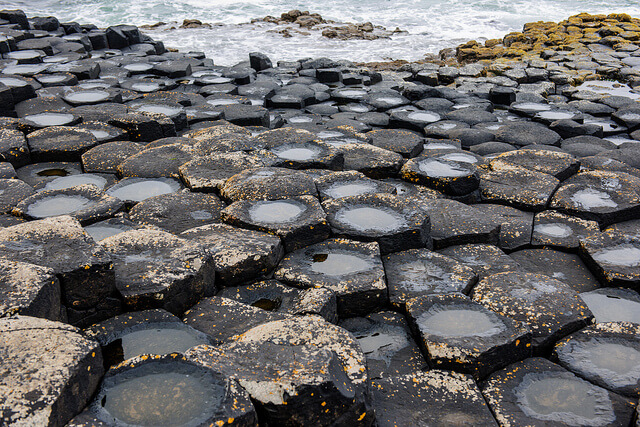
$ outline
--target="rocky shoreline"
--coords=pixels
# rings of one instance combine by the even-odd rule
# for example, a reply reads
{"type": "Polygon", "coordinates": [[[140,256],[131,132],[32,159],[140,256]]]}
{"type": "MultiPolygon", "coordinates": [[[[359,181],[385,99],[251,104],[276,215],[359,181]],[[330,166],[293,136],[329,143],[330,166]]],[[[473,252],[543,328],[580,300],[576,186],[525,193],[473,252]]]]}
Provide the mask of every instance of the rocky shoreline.
{"type": "MultiPolygon", "coordinates": [[[[540,425],[639,426],[640,365],[640,92],[640,20],[623,15],[576,15],[559,24],[533,23],[501,40],[466,43],[424,63],[358,64],[321,58],[275,63],[257,51],[236,66],[217,66],[202,53],[170,51],[129,24],[102,29],[3,9],[0,13],[0,393],[1,425],[102,426],[131,425],[245,426],[540,425]]],[[[282,19],[300,27],[330,24],[312,14],[288,13],[282,19]]],[[[365,24],[358,31],[371,34],[376,29],[365,24]]]]}

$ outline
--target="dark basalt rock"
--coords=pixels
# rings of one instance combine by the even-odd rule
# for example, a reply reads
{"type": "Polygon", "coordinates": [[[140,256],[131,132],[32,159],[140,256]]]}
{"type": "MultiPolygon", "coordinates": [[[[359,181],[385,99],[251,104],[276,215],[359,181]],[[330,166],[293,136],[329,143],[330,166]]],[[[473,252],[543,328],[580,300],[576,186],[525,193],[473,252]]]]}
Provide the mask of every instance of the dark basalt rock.
{"type": "Polygon", "coordinates": [[[204,296],[212,295],[215,291],[215,275],[211,255],[198,244],[162,231],[141,229],[123,232],[102,240],[99,244],[112,256],[116,286],[128,310],[139,310],[153,308],[163,308],[177,315],[181,314],[204,296]]]}
{"type": "Polygon", "coordinates": [[[534,217],[534,213],[519,210],[508,206],[493,204],[484,203],[471,205],[484,217],[493,217],[493,223],[501,223],[498,244],[499,247],[505,250],[513,250],[527,246],[531,243],[531,239],[534,217]]]}
{"type": "Polygon", "coordinates": [[[103,219],[109,218],[122,209],[124,203],[115,197],[106,194],[100,189],[93,185],[80,185],[58,190],[45,190],[25,198],[16,205],[12,212],[15,215],[31,219],[40,219],[62,215],[69,215],[75,218],[83,224],[88,224],[103,219]]]}
{"type": "Polygon", "coordinates": [[[395,252],[401,249],[425,247],[430,241],[430,218],[419,206],[414,206],[408,199],[385,194],[365,194],[357,196],[352,196],[323,201],[323,207],[327,214],[327,219],[335,235],[362,241],[375,241],[379,243],[382,254],[395,252]]]}
{"type": "Polygon", "coordinates": [[[482,200],[490,203],[505,204],[519,209],[537,211],[541,211],[545,209],[560,182],[557,178],[547,174],[526,169],[518,166],[508,165],[503,165],[498,169],[480,173],[480,192],[482,200]]]}
{"type": "Polygon", "coordinates": [[[383,178],[394,177],[399,172],[403,162],[403,156],[392,151],[377,147],[373,145],[361,143],[347,143],[337,147],[337,151],[344,156],[344,170],[355,170],[363,173],[371,178],[378,179],[383,178]]]}
{"type": "Polygon", "coordinates": [[[385,305],[388,300],[383,266],[380,257],[379,245],[372,243],[363,243],[340,239],[332,239],[313,245],[288,254],[282,261],[275,273],[276,279],[288,284],[305,288],[321,287],[333,291],[336,295],[338,307],[338,315],[342,317],[348,317],[367,314],[385,305]]]}
{"type": "Polygon", "coordinates": [[[216,282],[222,286],[231,286],[252,281],[265,276],[272,272],[284,254],[284,249],[279,238],[266,233],[250,230],[239,229],[225,224],[210,224],[187,230],[179,235],[181,237],[195,241],[202,245],[212,254],[214,266],[216,271],[216,282]]]}
{"type": "Polygon", "coordinates": [[[102,360],[99,344],[83,336],[77,328],[58,322],[26,316],[16,316],[0,319],[0,351],[4,371],[0,385],[0,411],[2,423],[8,425],[13,424],[64,425],[87,404],[97,387],[103,373],[102,360]]]}
{"type": "Polygon", "coordinates": [[[412,336],[406,321],[402,315],[391,311],[382,311],[365,317],[345,319],[338,324],[353,334],[356,338],[366,357],[368,374],[370,379],[388,378],[427,369],[427,364],[412,336]]]}
{"type": "Polygon", "coordinates": [[[224,288],[217,296],[227,298],[268,311],[296,315],[306,315],[311,314],[318,315],[330,322],[335,322],[337,318],[336,309],[336,295],[328,289],[314,288],[302,290],[286,286],[275,280],[267,280],[245,286],[224,288]]]}
{"type": "Polygon", "coordinates": [[[247,169],[229,178],[221,188],[221,196],[225,199],[231,202],[241,200],[274,200],[297,196],[310,195],[315,196],[317,193],[313,179],[303,172],[281,168],[266,167],[260,168],[247,169]]]}
{"type": "Polygon", "coordinates": [[[453,294],[449,295],[425,296],[408,300],[407,308],[412,324],[421,339],[421,343],[431,367],[451,369],[470,374],[477,379],[483,378],[494,371],[531,355],[531,332],[523,323],[495,313],[489,309],[461,295],[453,294]]]}
{"type": "Polygon", "coordinates": [[[96,121],[88,121],[80,124],[76,127],[83,130],[86,130],[92,133],[101,145],[102,144],[107,142],[118,141],[126,139],[126,133],[120,129],[102,122],[96,121]]]}
{"type": "Polygon", "coordinates": [[[586,171],[578,174],[563,183],[553,196],[550,204],[550,208],[585,219],[597,221],[602,227],[615,223],[640,217],[640,195],[637,190],[640,186],[640,178],[623,173],[619,173],[600,171],[586,171]]]}
{"type": "Polygon", "coordinates": [[[424,249],[411,249],[406,251],[398,252],[385,256],[383,259],[389,291],[389,297],[391,304],[403,311],[406,303],[413,298],[428,295],[435,295],[453,293],[468,293],[477,280],[477,276],[472,269],[449,257],[424,249]]]}
{"type": "Polygon", "coordinates": [[[555,211],[545,211],[535,215],[531,244],[535,246],[556,246],[567,249],[577,249],[580,239],[595,234],[599,233],[600,229],[597,222],[585,220],[559,213],[555,211]]]}
{"type": "Polygon", "coordinates": [[[609,230],[604,232],[585,237],[580,240],[580,254],[591,269],[606,286],[619,287],[627,287],[640,290],[640,273],[637,268],[640,264],[640,235],[631,235],[609,230]]]}
{"type": "Polygon", "coordinates": [[[197,158],[182,165],[179,169],[181,178],[192,191],[197,191],[210,192],[214,191],[219,192],[226,181],[234,175],[245,170],[265,166],[261,156],[238,152],[231,152],[229,153],[214,153],[208,156],[197,158]]]}
{"type": "Polygon", "coordinates": [[[27,263],[8,260],[0,260],[0,271],[0,317],[7,317],[17,314],[25,316],[39,317],[55,321],[62,320],[60,284],[53,270],[27,263]]]}
{"type": "Polygon", "coordinates": [[[562,181],[563,181],[578,172],[580,164],[578,160],[569,154],[545,150],[517,150],[499,154],[490,161],[491,168],[495,170],[505,169],[510,165],[515,165],[531,170],[551,175],[562,181]]]}
{"type": "Polygon", "coordinates": [[[627,322],[640,324],[640,297],[638,293],[629,289],[617,288],[605,288],[579,294],[580,298],[586,303],[595,316],[596,323],[615,322],[627,322]]]}
{"type": "Polygon", "coordinates": [[[534,144],[553,145],[557,145],[561,139],[560,135],[541,124],[533,122],[519,121],[506,124],[495,132],[496,140],[512,144],[518,146],[524,146],[534,144]]]}
{"type": "Polygon", "coordinates": [[[270,322],[288,318],[289,314],[269,311],[230,299],[216,296],[202,299],[199,303],[185,313],[184,322],[188,325],[210,336],[215,340],[222,342],[235,341],[238,336],[255,327],[270,322]]]}
{"type": "Polygon", "coordinates": [[[395,152],[409,158],[419,155],[422,151],[423,139],[417,134],[413,132],[403,130],[385,129],[381,129],[368,132],[366,136],[371,138],[371,142],[374,146],[395,152]]]}
{"type": "Polygon", "coordinates": [[[509,256],[516,261],[523,271],[527,271],[531,273],[543,272],[548,276],[563,282],[577,292],[584,292],[593,290],[601,286],[596,278],[578,255],[564,252],[552,249],[524,249],[511,253],[509,256]]]}
{"type": "Polygon", "coordinates": [[[186,325],[177,317],[162,309],[155,309],[128,313],[116,316],[87,328],[83,331],[86,336],[99,342],[101,346],[106,369],[127,360],[144,354],[157,355],[176,353],[183,353],[192,347],[205,344],[216,344],[204,334],[186,325]]]}
{"type": "Polygon", "coordinates": [[[30,133],[27,137],[27,140],[33,161],[79,161],[82,154],[91,148],[98,144],[98,142],[91,132],[70,127],[62,126],[53,126],[30,133]]]}
{"type": "Polygon", "coordinates": [[[382,193],[396,194],[396,189],[394,185],[368,178],[364,174],[354,171],[339,172],[330,173],[315,179],[316,185],[321,201],[332,199],[359,195],[363,194],[382,193]]]}
{"type": "Polygon", "coordinates": [[[0,179],[0,211],[4,213],[11,212],[13,208],[23,200],[34,194],[35,192],[31,186],[20,180],[14,179],[0,179]]]}
{"type": "Polygon", "coordinates": [[[434,246],[439,249],[447,246],[471,243],[478,243],[497,244],[500,233],[501,221],[493,217],[484,216],[472,206],[448,199],[437,199],[433,200],[424,200],[419,206],[428,213],[431,220],[431,236],[434,246]]]}
{"type": "Polygon", "coordinates": [[[14,167],[18,168],[27,164],[31,163],[31,159],[28,145],[23,133],[17,130],[9,129],[0,129],[0,159],[3,161],[10,162],[14,167]]]}
{"type": "Polygon", "coordinates": [[[471,268],[477,274],[480,279],[499,273],[519,270],[521,266],[496,246],[487,244],[467,244],[465,245],[450,246],[444,249],[440,249],[438,252],[454,259],[471,268]]]}
{"type": "Polygon", "coordinates": [[[181,192],[161,195],[149,198],[137,204],[129,211],[129,218],[133,221],[145,225],[155,226],[174,234],[178,234],[188,229],[220,221],[220,213],[224,206],[217,196],[210,194],[200,194],[183,191],[181,192]]]}
{"type": "Polygon", "coordinates": [[[0,257],[8,260],[32,263],[53,269],[60,282],[62,294],[62,302],[66,307],[70,323],[82,325],[103,319],[114,314],[119,308],[117,302],[111,298],[115,288],[114,274],[111,260],[108,254],[87,235],[77,221],[68,216],[62,216],[20,224],[0,230],[0,257]]]}
{"type": "Polygon", "coordinates": [[[279,236],[282,240],[286,251],[292,251],[311,244],[319,242],[329,237],[330,231],[324,211],[316,198],[311,196],[300,196],[287,199],[273,200],[260,200],[256,201],[242,200],[233,203],[222,211],[222,220],[231,225],[270,233],[279,236]]]}
{"type": "Polygon", "coordinates": [[[399,425],[471,425],[494,426],[498,425],[493,417],[476,384],[470,375],[435,369],[427,372],[415,372],[387,378],[373,380],[371,385],[377,425],[381,427],[393,427],[399,425]]]}
{"type": "Polygon", "coordinates": [[[174,425],[185,422],[195,425],[217,425],[224,426],[235,425],[246,427],[257,425],[257,415],[247,392],[234,380],[216,370],[188,360],[179,353],[160,356],[138,356],[107,371],[96,396],[87,409],[72,420],[69,425],[75,427],[101,426],[122,424],[127,425],[174,425]]]}
{"type": "Polygon", "coordinates": [[[189,146],[181,144],[171,144],[158,147],[145,149],[127,158],[117,166],[118,173],[122,176],[154,178],[164,177],[179,178],[179,167],[193,159],[193,154],[192,150],[189,146]]]}
{"type": "Polygon", "coordinates": [[[546,359],[536,357],[519,362],[491,375],[482,385],[482,392],[495,416],[505,425],[591,425],[608,426],[627,425],[632,418],[635,402],[592,384],[578,377],[546,359]],[[558,398],[558,396],[572,396],[571,399],[558,398]]]}
{"type": "Polygon", "coordinates": [[[108,124],[123,129],[128,135],[131,140],[136,141],[150,142],[160,138],[171,136],[175,136],[175,125],[166,115],[138,112],[129,112],[129,113],[113,115],[108,118],[108,124]],[[162,116],[171,123],[169,124],[162,120],[162,116]]]}
{"type": "Polygon", "coordinates": [[[303,425],[371,425],[374,417],[368,390],[365,357],[353,336],[343,329],[321,320],[308,317],[301,317],[275,321],[255,327],[245,333],[235,342],[218,347],[197,347],[186,354],[189,359],[218,369],[236,379],[249,392],[261,418],[270,424],[286,426],[303,425]],[[261,365],[262,369],[256,370],[255,365],[261,365]]]}
{"type": "Polygon", "coordinates": [[[593,318],[592,314],[576,292],[564,283],[541,274],[513,272],[506,272],[493,275],[481,280],[473,290],[472,299],[499,314],[523,322],[529,327],[533,334],[532,345],[535,352],[543,351],[560,338],[589,324],[593,318]]]}
{"type": "Polygon", "coordinates": [[[580,376],[600,386],[617,393],[636,398],[640,396],[640,376],[638,372],[640,348],[640,325],[622,322],[620,323],[613,322],[598,324],[582,330],[573,334],[556,344],[552,357],[559,362],[562,366],[580,376]]]}

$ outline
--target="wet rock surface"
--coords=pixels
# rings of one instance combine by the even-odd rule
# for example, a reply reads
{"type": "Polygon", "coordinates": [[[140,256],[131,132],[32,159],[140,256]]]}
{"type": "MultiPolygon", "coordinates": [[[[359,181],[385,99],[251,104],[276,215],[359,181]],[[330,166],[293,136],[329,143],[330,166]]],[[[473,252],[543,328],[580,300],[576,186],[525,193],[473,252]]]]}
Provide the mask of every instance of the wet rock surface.
{"type": "MultiPolygon", "coordinates": [[[[437,63],[358,64],[321,58],[276,63],[259,51],[235,66],[217,66],[202,53],[170,51],[130,24],[104,29],[0,10],[0,336],[0,418],[0,424],[55,425],[183,424],[246,425],[630,425],[638,395],[640,161],[639,57],[640,21],[622,14],[572,16],[562,23],[532,23],[500,40],[466,43],[437,63]]],[[[332,23],[315,14],[293,11],[268,21],[287,31],[321,31],[325,37],[370,39],[392,35],[373,25],[332,23]]],[[[193,20],[182,26],[206,31],[207,24],[193,20]]]]}

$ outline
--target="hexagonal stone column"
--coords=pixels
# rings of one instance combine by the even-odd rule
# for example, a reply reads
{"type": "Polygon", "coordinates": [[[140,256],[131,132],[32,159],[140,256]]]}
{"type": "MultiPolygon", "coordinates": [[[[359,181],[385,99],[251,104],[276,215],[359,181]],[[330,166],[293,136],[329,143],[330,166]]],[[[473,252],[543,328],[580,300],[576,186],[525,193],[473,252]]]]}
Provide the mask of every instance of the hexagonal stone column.
{"type": "Polygon", "coordinates": [[[103,372],[101,352],[97,342],[84,337],[77,328],[62,323],[25,316],[15,316],[0,320],[0,422],[7,425],[64,425],[86,405],[97,387],[103,372]]]}

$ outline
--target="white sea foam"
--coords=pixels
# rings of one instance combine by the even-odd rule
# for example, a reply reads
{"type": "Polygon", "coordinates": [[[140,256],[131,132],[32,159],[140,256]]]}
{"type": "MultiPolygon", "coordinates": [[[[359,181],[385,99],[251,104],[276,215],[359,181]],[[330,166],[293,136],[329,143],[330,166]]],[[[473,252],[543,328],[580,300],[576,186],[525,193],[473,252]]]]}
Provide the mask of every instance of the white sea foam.
{"type": "Polygon", "coordinates": [[[579,12],[600,13],[624,12],[640,17],[640,4],[635,0],[542,0],[535,2],[524,0],[415,0],[404,2],[383,0],[357,1],[338,0],[299,2],[288,0],[146,0],[142,1],[124,0],[8,0],[3,3],[4,9],[21,8],[29,15],[55,15],[63,22],[73,21],[96,24],[101,27],[123,23],[139,25],[193,19],[214,24],[223,24],[209,29],[197,29],[149,32],[153,37],[163,40],[168,45],[185,51],[194,50],[203,51],[221,65],[230,65],[246,59],[249,52],[262,51],[275,60],[288,60],[321,56],[358,61],[376,61],[388,59],[420,60],[425,53],[437,53],[440,49],[454,46],[470,39],[499,38],[511,31],[520,31],[524,23],[542,20],[559,21],[579,12]],[[326,39],[318,31],[306,36],[294,34],[290,39],[268,31],[274,28],[273,24],[249,25],[237,25],[268,15],[277,16],[291,9],[302,9],[321,14],[324,18],[342,22],[370,22],[393,30],[397,27],[408,32],[394,35],[391,40],[384,39],[372,41],[357,40],[348,42],[326,39]]]}

